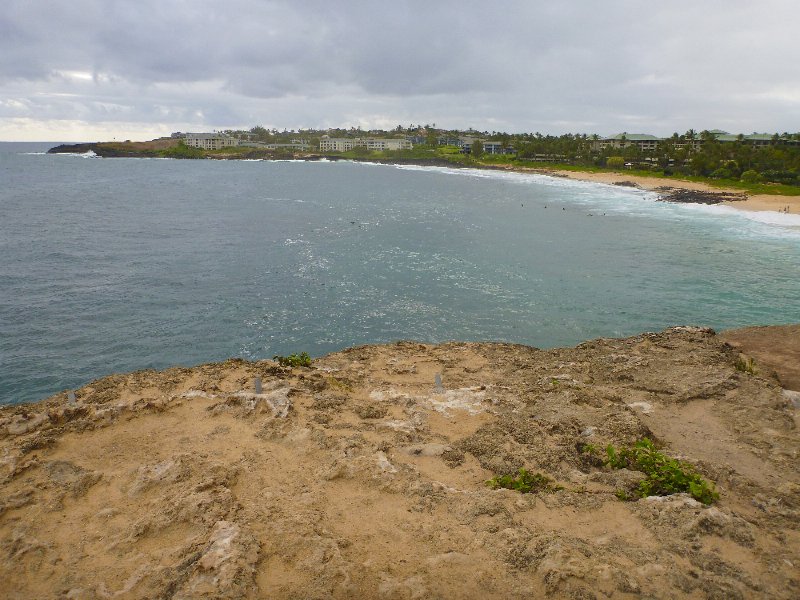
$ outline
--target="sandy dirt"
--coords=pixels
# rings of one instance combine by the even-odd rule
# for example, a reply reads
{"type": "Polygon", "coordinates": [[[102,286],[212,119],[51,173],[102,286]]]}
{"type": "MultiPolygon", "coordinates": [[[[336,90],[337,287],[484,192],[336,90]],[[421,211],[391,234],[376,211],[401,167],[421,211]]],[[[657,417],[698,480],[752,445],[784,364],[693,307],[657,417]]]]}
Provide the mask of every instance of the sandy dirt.
{"type": "Polygon", "coordinates": [[[756,369],[760,368],[768,374],[774,373],[783,387],[800,393],[800,325],[773,327],[768,326],[747,328],[722,332],[720,338],[754,359],[756,369]]]}
{"type": "MultiPolygon", "coordinates": [[[[706,192],[726,192],[732,194],[741,195],[742,191],[730,188],[718,188],[706,184],[676,179],[667,179],[608,172],[598,173],[565,171],[554,171],[556,175],[578,180],[610,184],[618,184],[624,182],[631,182],[643,189],[656,191],[660,188],[668,187],[706,192]]],[[[800,214],[800,196],[788,196],[759,194],[748,196],[744,199],[723,203],[739,210],[758,211],[783,211],[787,206],[790,214],[800,214]]]]}
{"type": "MultiPolygon", "coordinates": [[[[733,333],[720,337],[706,329],[678,328],[623,339],[593,340],[573,348],[544,351],[512,344],[450,343],[436,346],[407,342],[350,349],[315,360],[311,368],[283,368],[270,361],[241,361],[110,376],[78,389],[74,403],[63,393],[37,404],[0,408],[0,587],[5,598],[316,598],[797,598],[800,594],[800,483],[798,468],[797,408],[768,368],[752,374],[738,370],[733,333]],[[720,501],[707,507],[685,494],[622,501],[615,492],[635,490],[643,475],[627,469],[612,471],[581,451],[584,445],[627,445],[648,435],[668,454],[691,462],[718,487],[720,501]],[[553,477],[563,490],[530,494],[487,488],[486,479],[524,467],[553,477]],[[254,393],[255,377],[261,378],[261,394],[254,393]]],[[[772,360],[780,362],[781,347],[797,352],[800,336],[773,328],[772,360]]]]}

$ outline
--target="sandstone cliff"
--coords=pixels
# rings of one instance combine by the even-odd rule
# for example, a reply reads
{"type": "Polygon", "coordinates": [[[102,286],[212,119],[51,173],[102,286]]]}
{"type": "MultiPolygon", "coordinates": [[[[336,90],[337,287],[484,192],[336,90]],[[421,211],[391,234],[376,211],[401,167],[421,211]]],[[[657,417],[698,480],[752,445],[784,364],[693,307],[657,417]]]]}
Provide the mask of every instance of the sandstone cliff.
{"type": "MultiPolygon", "coordinates": [[[[0,588],[6,598],[793,598],[800,597],[800,491],[798,472],[797,396],[780,387],[794,366],[759,358],[750,373],[739,355],[748,342],[730,337],[737,350],[707,329],[675,328],[661,333],[587,342],[575,348],[544,351],[511,344],[452,343],[435,346],[407,342],[350,349],[318,359],[311,368],[284,368],[271,361],[226,363],[109,376],[77,390],[75,403],[63,393],[41,403],[0,409],[0,588]],[[626,445],[646,436],[670,455],[691,462],[718,487],[720,501],[707,507],[686,494],[621,501],[616,494],[635,489],[642,474],[625,469],[610,470],[580,450],[586,446],[626,445]],[[531,494],[486,487],[486,479],[522,468],[548,475],[563,489],[531,494]],[[254,392],[254,378],[262,380],[261,394],[254,392]]],[[[785,342],[800,345],[800,335],[791,335],[785,342]]]]}

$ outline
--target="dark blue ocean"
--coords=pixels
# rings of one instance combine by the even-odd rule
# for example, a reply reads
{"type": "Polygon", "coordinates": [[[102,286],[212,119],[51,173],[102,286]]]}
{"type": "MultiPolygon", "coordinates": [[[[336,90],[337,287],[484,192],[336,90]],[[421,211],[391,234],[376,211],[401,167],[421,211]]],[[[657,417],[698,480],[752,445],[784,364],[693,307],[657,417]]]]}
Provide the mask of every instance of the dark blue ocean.
{"type": "Polygon", "coordinates": [[[748,214],[728,208],[664,204],[642,191],[533,175],[333,162],[195,161],[148,159],[107,159],[42,153],[53,144],[0,144],[0,403],[30,402],[114,372],[202,363],[237,356],[255,359],[307,350],[313,357],[354,345],[410,339],[432,342],[451,340],[504,340],[544,347],[570,345],[599,336],[622,336],[678,324],[697,324],[722,329],[749,325],[800,322],[800,216],[771,213],[748,214]]]}

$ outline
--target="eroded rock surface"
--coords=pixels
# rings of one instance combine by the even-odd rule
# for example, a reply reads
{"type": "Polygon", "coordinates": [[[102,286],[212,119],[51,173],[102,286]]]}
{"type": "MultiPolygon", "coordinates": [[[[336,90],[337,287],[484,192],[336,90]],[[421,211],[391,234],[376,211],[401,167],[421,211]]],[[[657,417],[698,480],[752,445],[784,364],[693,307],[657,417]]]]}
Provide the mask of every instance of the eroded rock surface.
{"type": "Polygon", "coordinates": [[[738,351],[706,329],[678,328],[624,339],[594,340],[574,348],[545,351],[512,344],[449,343],[437,346],[405,342],[349,349],[314,361],[313,368],[284,369],[274,363],[236,360],[193,368],[110,376],[77,390],[75,404],[64,393],[37,404],[0,408],[0,587],[7,598],[795,598],[800,596],[800,491],[796,406],[770,373],[737,370],[738,351]],[[647,435],[669,454],[693,462],[721,493],[719,502],[708,508],[685,494],[623,502],[615,493],[635,490],[643,474],[629,470],[610,471],[580,452],[584,444],[625,446],[647,435]],[[563,490],[531,495],[487,488],[486,479],[523,467],[550,476],[563,490]],[[262,378],[262,393],[254,392],[255,377],[262,378]]]}

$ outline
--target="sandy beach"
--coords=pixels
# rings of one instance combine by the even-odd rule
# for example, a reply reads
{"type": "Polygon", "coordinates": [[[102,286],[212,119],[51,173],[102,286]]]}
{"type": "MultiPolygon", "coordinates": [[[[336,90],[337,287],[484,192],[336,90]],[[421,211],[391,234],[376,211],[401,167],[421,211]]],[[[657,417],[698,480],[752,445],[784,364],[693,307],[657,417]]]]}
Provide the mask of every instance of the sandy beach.
{"type": "MultiPolygon", "coordinates": [[[[611,184],[619,184],[623,182],[631,182],[643,189],[650,190],[655,190],[666,187],[707,192],[725,192],[733,194],[742,194],[741,190],[730,188],[717,188],[706,184],[676,179],[667,179],[638,176],[633,174],[608,172],[598,173],[557,170],[552,174],[577,180],[611,184]]],[[[740,210],[755,211],[781,211],[788,206],[789,213],[800,214],[800,196],[788,196],[760,194],[749,196],[740,201],[724,202],[723,204],[740,210]]]]}

